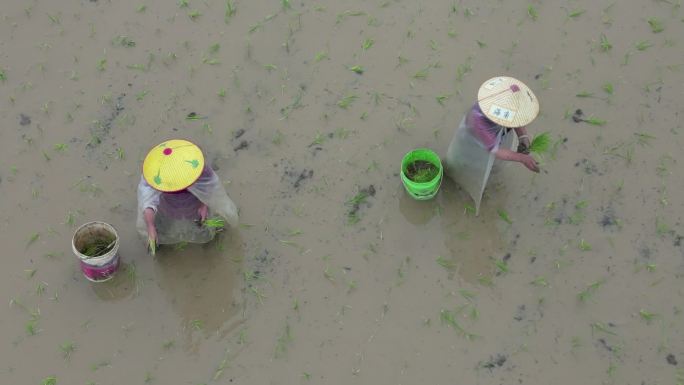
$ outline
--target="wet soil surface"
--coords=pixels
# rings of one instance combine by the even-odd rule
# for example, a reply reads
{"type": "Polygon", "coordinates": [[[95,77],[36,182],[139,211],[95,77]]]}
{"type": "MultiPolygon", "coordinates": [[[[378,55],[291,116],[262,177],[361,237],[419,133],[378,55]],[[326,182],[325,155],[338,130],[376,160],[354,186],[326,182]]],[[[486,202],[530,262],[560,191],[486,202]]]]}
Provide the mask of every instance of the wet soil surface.
{"type": "Polygon", "coordinates": [[[382,1],[147,0],[143,1],[7,0],[0,7],[0,191],[0,298],[6,306],[0,313],[0,382],[11,384],[438,384],[559,384],[675,384],[681,382],[684,333],[684,250],[682,246],[684,194],[682,101],[684,10],[677,1],[500,1],[488,0],[382,1]],[[415,202],[403,189],[400,173],[402,155],[414,148],[429,147],[444,158],[454,131],[484,81],[501,74],[514,76],[532,88],[540,102],[540,114],[527,128],[529,135],[550,132],[551,149],[538,160],[543,172],[535,175],[517,163],[496,161],[477,217],[468,194],[446,177],[435,200],[415,202]],[[150,147],[176,136],[199,144],[240,211],[241,225],[224,231],[210,244],[161,247],[153,258],[135,228],[141,163],[150,147]],[[86,281],[71,247],[72,233],[82,222],[102,220],[118,229],[122,266],[112,281],[96,284],[86,281]]]}

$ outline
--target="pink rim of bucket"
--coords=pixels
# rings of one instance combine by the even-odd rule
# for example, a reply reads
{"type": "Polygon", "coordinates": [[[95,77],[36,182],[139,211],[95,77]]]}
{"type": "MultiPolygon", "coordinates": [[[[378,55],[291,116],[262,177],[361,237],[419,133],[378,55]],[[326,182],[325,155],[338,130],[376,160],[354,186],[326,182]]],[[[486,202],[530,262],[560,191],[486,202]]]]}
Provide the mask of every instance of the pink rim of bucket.
{"type": "Polygon", "coordinates": [[[80,261],[81,269],[85,277],[89,280],[93,282],[103,282],[113,278],[114,274],[118,269],[120,260],[118,252],[109,263],[101,266],[95,266],[87,264],[86,262],[82,260],[80,261]]]}

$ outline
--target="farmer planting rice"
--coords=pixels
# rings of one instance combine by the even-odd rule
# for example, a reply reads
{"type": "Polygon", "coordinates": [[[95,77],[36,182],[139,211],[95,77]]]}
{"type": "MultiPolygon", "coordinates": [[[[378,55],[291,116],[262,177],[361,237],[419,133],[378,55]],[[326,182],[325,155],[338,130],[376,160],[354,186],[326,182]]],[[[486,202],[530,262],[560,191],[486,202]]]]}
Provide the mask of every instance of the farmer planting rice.
{"type": "Polygon", "coordinates": [[[525,127],[535,119],[539,111],[539,104],[533,92],[522,82],[514,78],[501,76],[486,80],[479,89],[477,101],[462,120],[453,137],[447,152],[447,172],[452,179],[468,192],[475,202],[476,213],[478,212],[482,196],[495,159],[518,162],[534,172],[539,172],[539,167],[535,159],[530,154],[530,141],[525,127]],[[513,150],[518,141],[517,151],[513,150]]]}
{"type": "Polygon", "coordinates": [[[217,175],[205,162],[204,156],[200,148],[189,141],[174,139],[162,143],[151,149],[144,160],[142,176],[138,186],[138,207],[137,228],[140,234],[148,237],[150,248],[153,254],[157,244],[171,244],[183,242],[198,243],[206,243],[213,239],[217,230],[223,227],[224,220],[232,226],[236,226],[238,222],[237,208],[226,192],[217,175]],[[217,215],[221,218],[211,218],[210,215],[217,215]]]}

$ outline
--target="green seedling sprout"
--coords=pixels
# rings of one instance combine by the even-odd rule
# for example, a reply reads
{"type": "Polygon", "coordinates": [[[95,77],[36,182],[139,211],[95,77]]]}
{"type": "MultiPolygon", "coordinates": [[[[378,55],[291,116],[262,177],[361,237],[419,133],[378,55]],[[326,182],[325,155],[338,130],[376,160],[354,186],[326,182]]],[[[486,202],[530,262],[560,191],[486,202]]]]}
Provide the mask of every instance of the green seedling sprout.
{"type": "Polygon", "coordinates": [[[278,337],[275,348],[274,355],[275,358],[279,358],[283,356],[287,351],[288,345],[293,339],[291,332],[291,329],[289,323],[285,323],[285,328],[282,335],[278,337]]]}
{"type": "Polygon", "coordinates": [[[584,91],[574,95],[577,97],[581,98],[585,98],[592,97],[594,94],[590,92],[584,91]]]}
{"type": "Polygon", "coordinates": [[[590,244],[583,239],[581,239],[578,246],[580,250],[585,251],[590,251],[592,248],[590,244]]]}
{"type": "Polygon", "coordinates": [[[497,212],[500,218],[501,219],[505,222],[509,224],[512,224],[512,221],[509,216],[507,212],[503,209],[498,209],[497,212]]]}
{"type": "Polygon", "coordinates": [[[137,6],[139,7],[135,10],[139,13],[142,13],[146,11],[147,7],[147,6],[143,4],[144,5],[137,6]]]}
{"type": "Polygon", "coordinates": [[[504,274],[509,272],[509,268],[507,263],[505,261],[499,260],[494,260],[494,264],[497,269],[502,273],[504,274]]]}
{"type": "Polygon", "coordinates": [[[57,384],[57,380],[55,376],[49,376],[51,377],[46,377],[41,383],[41,385],[55,385],[57,384]]]}
{"type": "Polygon", "coordinates": [[[595,292],[603,285],[604,281],[605,280],[600,280],[593,283],[588,286],[583,290],[578,293],[577,297],[579,301],[584,302],[585,302],[592,297],[595,292]]]}
{"type": "Polygon", "coordinates": [[[568,13],[568,18],[575,19],[577,18],[586,12],[586,10],[582,9],[578,10],[575,10],[568,13]]]}
{"type": "Polygon", "coordinates": [[[317,63],[325,59],[329,58],[328,53],[327,51],[321,51],[316,54],[314,59],[317,63]]]}
{"type": "Polygon", "coordinates": [[[361,66],[355,65],[356,66],[349,67],[347,68],[351,71],[355,73],[360,75],[364,73],[365,69],[361,66]]]}
{"type": "Polygon", "coordinates": [[[98,71],[102,72],[106,70],[107,59],[103,58],[97,62],[97,63],[96,67],[98,71]]]}
{"type": "Polygon", "coordinates": [[[60,344],[59,348],[62,353],[64,359],[68,360],[70,359],[73,352],[75,351],[76,347],[75,343],[72,341],[71,341],[60,344]]]}
{"type": "Polygon", "coordinates": [[[643,309],[642,308],[639,312],[640,317],[644,320],[645,320],[647,324],[649,324],[655,319],[661,317],[657,314],[653,313],[647,311],[643,309]]]}
{"type": "Polygon", "coordinates": [[[527,9],[527,13],[530,18],[534,21],[536,21],[537,20],[539,16],[538,11],[535,6],[530,4],[527,9]]]}
{"type": "Polygon", "coordinates": [[[163,349],[168,351],[169,350],[175,347],[175,340],[167,340],[163,342],[162,347],[163,349]]]}
{"type": "Polygon", "coordinates": [[[347,109],[348,109],[355,100],[359,97],[355,95],[347,95],[338,101],[337,104],[340,108],[347,109]]]}
{"type": "Polygon", "coordinates": [[[451,270],[456,269],[457,265],[453,260],[449,260],[441,256],[438,256],[436,260],[437,264],[438,264],[447,270],[451,270]]]}
{"type": "Polygon", "coordinates": [[[413,75],[413,78],[418,79],[424,80],[428,77],[430,66],[427,67],[422,69],[417,72],[413,75]]]}
{"type": "Polygon", "coordinates": [[[235,15],[237,10],[236,9],[235,4],[233,0],[227,0],[225,1],[225,5],[224,24],[228,24],[231,18],[235,15]]]}
{"type": "Polygon", "coordinates": [[[548,287],[549,285],[549,284],[545,277],[541,276],[536,278],[532,281],[529,283],[535,286],[542,287],[548,287]]]}
{"type": "Polygon", "coordinates": [[[609,329],[608,330],[608,326],[601,322],[595,322],[590,325],[592,329],[592,333],[596,332],[594,331],[599,331],[610,335],[617,336],[617,333],[614,332],[609,329]]]}
{"type": "Polygon", "coordinates": [[[612,49],[612,45],[608,40],[605,34],[601,34],[599,45],[600,50],[603,52],[607,52],[611,50],[612,49]]]}
{"type": "Polygon", "coordinates": [[[1,67],[0,69],[0,81],[5,82],[7,80],[7,76],[5,70],[4,71],[1,67]]]}
{"type": "Polygon", "coordinates": [[[373,39],[369,38],[368,38],[364,40],[362,44],[362,48],[363,50],[367,50],[371,48],[374,44],[375,42],[373,39]]]}
{"type": "Polygon", "coordinates": [[[636,44],[635,46],[638,51],[644,51],[653,46],[653,44],[648,41],[641,41],[637,43],[636,44]]]}
{"type": "Polygon", "coordinates": [[[450,95],[438,95],[437,97],[436,95],[436,100],[440,105],[444,106],[447,99],[449,99],[450,95]]]}
{"type": "Polygon", "coordinates": [[[652,17],[647,20],[648,23],[653,33],[658,33],[663,32],[665,28],[663,23],[662,20],[658,19],[659,18],[652,17]]]}
{"type": "Polygon", "coordinates": [[[614,91],[614,88],[612,83],[605,83],[602,87],[603,91],[610,95],[613,95],[614,91]]]}
{"type": "Polygon", "coordinates": [[[202,14],[200,11],[195,9],[196,10],[190,10],[192,11],[188,12],[188,16],[192,21],[196,21],[202,14]]]}
{"type": "Polygon", "coordinates": [[[197,331],[201,331],[204,327],[204,323],[203,321],[198,319],[193,319],[195,320],[191,320],[190,323],[191,328],[197,331]]]}

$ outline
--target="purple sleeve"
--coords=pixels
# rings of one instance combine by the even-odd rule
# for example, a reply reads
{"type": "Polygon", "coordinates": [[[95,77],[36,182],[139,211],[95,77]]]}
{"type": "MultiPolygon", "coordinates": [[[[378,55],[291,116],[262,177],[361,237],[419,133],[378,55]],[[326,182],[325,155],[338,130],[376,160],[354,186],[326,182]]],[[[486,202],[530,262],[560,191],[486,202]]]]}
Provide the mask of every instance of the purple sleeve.
{"type": "Polygon", "coordinates": [[[496,146],[497,136],[498,132],[496,124],[489,120],[481,111],[478,105],[475,104],[468,114],[466,119],[466,123],[471,133],[487,151],[492,151],[496,146]]]}

